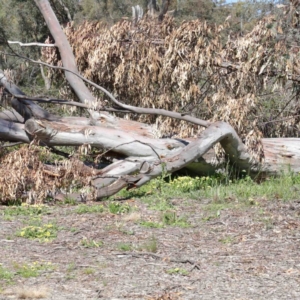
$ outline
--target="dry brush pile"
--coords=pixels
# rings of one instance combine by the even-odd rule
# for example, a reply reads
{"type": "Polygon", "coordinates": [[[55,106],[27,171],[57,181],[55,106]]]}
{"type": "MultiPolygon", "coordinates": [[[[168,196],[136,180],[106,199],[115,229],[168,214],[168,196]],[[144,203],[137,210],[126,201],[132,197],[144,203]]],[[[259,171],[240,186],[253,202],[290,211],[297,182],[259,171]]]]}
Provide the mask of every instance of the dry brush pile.
{"type": "Polygon", "coordinates": [[[75,158],[68,161],[55,161],[47,164],[47,161],[51,154],[46,148],[42,148],[32,145],[24,146],[17,150],[12,151],[8,153],[0,153],[1,157],[0,177],[0,203],[6,204],[11,203],[20,203],[26,201],[29,203],[43,203],[48,196],[54,198],[55,194],[60,190],[70,193],[74,190],[78,191],[79,188],[88,186],[92,176],[96,174],[92,174],[89,168],[86,168],[82,162],[75,158]]]}
{"type": "MultiPolygon", "coordinates": [[[[297,15],[292,6],[289,11],[279,12],[277,16],[269,16],[259,22],[252,31],[243,36],[230,34],[230,23],[212,26],[199,20],[187,21],[177,25],[173,18],[167,16],[161,24],[146,16],[134,26],[129,20],[123,20],[110,28],[99,22],[84,23],[78,26],[69,26],[64,30],[75,54],[79,70],[84,76],[112,91],[122,102],[137,106],[161,108],[194,115],[202,119],[211,120],[222,120],[230,123],[235,129],[252,152],[262,156],[259,141],[261,137],[278,137],[297,136],[299,132],[299,121],[300,107],[298,99],[298,89],[300,61],[293,32],[297,15]],[[292,40],[294,43],[287,43],[287,39],[292,40]]],[[[143,122],[156,123],[160,129],[162,135],[177,135],[184,137],[197,135],[201,129],[184,122],[153,116],[134,116],[129,116],[143,122]]],[[[59,57],[53,48],[43,51],[43,59],[52,64],[59,64],[59,57]]],[[[62,92],[64,97],[70,97],[70,90],[66,88],[62,92]]],[[[98,94],[99,99],[106,100],[104,96],[98,94]]]]}

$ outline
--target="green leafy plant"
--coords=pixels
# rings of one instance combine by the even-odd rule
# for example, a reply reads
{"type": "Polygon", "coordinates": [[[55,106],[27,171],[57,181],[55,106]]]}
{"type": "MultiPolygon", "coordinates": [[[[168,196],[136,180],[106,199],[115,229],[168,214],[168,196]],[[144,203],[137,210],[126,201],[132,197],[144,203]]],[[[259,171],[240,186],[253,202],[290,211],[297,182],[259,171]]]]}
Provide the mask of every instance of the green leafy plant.
{"type": "Polygon", "coordinates": [[[214,177],[207,177],[209,176],[203,177],[198,177],[198,176],[194,178],[187,176],[182,176],[172,180],[169,185],[173,188],[179,190],[184,193],[194,191],[196,190],[210,188],[215,185],[218,180],[218,178],[214,177]]]}
{"type": "Polygon", "coordinates": [[[41,226],[27,226],[21,229],[17,232],[17,236],[29,239],[36,239],[40,242],[48,242],[56,238],[57,236],[58,228],[56,225],[52,224],[45,224],[41,226]]]}

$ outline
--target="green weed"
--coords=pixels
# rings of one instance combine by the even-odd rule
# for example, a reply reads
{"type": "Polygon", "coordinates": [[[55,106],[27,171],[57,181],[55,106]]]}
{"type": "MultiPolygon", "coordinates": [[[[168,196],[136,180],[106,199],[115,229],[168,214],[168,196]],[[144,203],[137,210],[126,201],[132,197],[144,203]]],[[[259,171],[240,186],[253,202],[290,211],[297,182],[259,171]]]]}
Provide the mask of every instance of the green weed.
{"type": "Polygon", "coordinates": [[[5,268],[0,264],[0,281],[2,281],[2,280],[8,283],[10,283],[12,280],[14,276],[14,273],[9,270],[5,268]]]}
{"type": "Polygon", "coordinates": [[[232,244],[234,242],[234,238],[230,236],[228,236],[226,237],[221,239],[218,241],[224,244],[232,244]]]}
{"type": "Polygon", "coordinates": [[[71,272],[75,271],[76,267],[75,263],[74,262],[67,265],[67,272],[71,272]]]}
{"type": "Polygon", "coordinates": [[[153,228],[162,228],[165,226],[161,223],[149,221],[141,221],[139,224],[144,227],[153,228]]]}
{"type": "Polygon", "coordinates": [[[121,214],[128,213],[132,210],[131,209],[130,205],[126,203],[127,204],[121,204],[117,202],[110,202],[108,205],[108,209],[110,213],[115,214],[121,214]]]}
{"type": "Polygon", "coordinates": [[[165,225],[172,226],[185,227],[189,227],[190,225],[184,217],[178,217],[176,213],[177,212],[171,211],[167,211],[169,212],[165,212],[162,216],[162,223],[165,225]]]}
{"type": "Polygon", "coordinates": [[[142,251],[144,251],[156,253],[158,249],[157,240],[155,237],[151,237],[148,241],[146,241],[140,245],[138,246],[137,250],[142,251]]]}
{"type": "Polygon", "coordinates": [[[179,268],[173,268],[166,271],[166,272],[171,275],[176,274],[183,275],[181,276],[186,276],[190,273],[185,269],[179,268]]]}
{"type": "Polygon", "coordinates": [[[126,243],[119,243],[117,247],[119,250],[124,251],[130,251],[132,250],[132,246],[130,244],[126,243]]]}
{"type": "Polygon", "coordinates": [[[104,206],[102,205],[90,205],[80,204],[76,209],[76,213],[80,214],[91,213],[103,213],[104,211],[104,206]]]}
{"type": "Polygon", "coordinates": [[[47,242],[51,241],[57,237],[58,228],[56,225],[52,224],[45,224],[41,226],[27,226],[19,230],[16,235],[20,237],[21,237],[29,239],[36,239],[40,242],[47,242]]]}
{"type": "Polygon", "coordinates": [[[184,217],[178,217],[175,211],[167,211],[161,215],[161,221],[159,222],[147,221],[143,221],[139,222],[140,225],[144,227],[153,228],[162,228],[166,226],[176,226],[185,228],[190,226],[190,225],[184,217]]]}
{"type": "Polygon", "coordinates": [[[78,201],[75,199],[69,196],[66,196],[63,202],[65,204],[70,205],[74,205],[74,206],[78,204],[78,201]]]}
{"type": "Polygon", "coordinates": [[[236,205],[256,205],[256,199],[262,198],[267,199],[279,199],[286,200],[297,199],[300,189],[300,174],[289,173],[278,177],[271,177],[261,182],[257,182],[248,175],[243,175],[242,178],[232,178],[228,175],[219,175],[208,177],[193,177],[183,176],[167,181],[158,178],[153,180],[141,188],[143,188],[143,193],[142,200],[148,204],[150,209],[163,211],[172,209],[172,206],[168,200],[174,197],[198,199],[212,199],[215,203],[230,202],[236,205]],[[160,191],[159,196],[157,192],[158,188],[160,191]]]}
{"type": "Polygon", "coordinates": [[[55,269],[51,262],[46,263],[42,262],[32,262],[34,263],[30,263],[26,264],[27,263],[22,264],[14,263],[13,266],[15,270],[16,274],[24,278],[36,277],[40,275],[43,272],[48,271],[52,271],[55,269]]]}
{"type": "Polygon", "coordinates": [[[174,205],[170,204],[169,200],[165,199],[161,197],[159,199],[155,199],[155,200],[150,202],[149,204],[149,208],[153,210],[164,211],[169,210],[173,208],[173,206],[174,205]]]}
{"type": "Polygon", "coordinates": [[[83,247],[90,248],[98,248],[102,246],[103,246],[103,242],[101,241],[97,241],[85,238],[81,240],[81,244],[83,247]]]}
{"type": "Polygon", "coordinates": [[[72,274],[72,271],[73,273],[76,269],[76,267],[75,263],[71,263],[67,265],[66,276],[66,278],[65,276],[66,280],[70,280],[75,278],[75,274],[72,274]]]}
{"type": "Polygon", "coordinates": [[[95,269],[94,269],[90,267],[86,268],[81,271],[86,275],[91,275],[95,273],[95,269]]]}
{"type": "Polygon", "coordinates": [[[33,205],[29,205],[25,203],[22,203],[22,205],[14,206],[9,206],[5,208],[3,212],[4,216],[21,216],[19,215],[26,216],[35,216],[49,213],[49,208],[45,205],[41,204],[33,205]]]}

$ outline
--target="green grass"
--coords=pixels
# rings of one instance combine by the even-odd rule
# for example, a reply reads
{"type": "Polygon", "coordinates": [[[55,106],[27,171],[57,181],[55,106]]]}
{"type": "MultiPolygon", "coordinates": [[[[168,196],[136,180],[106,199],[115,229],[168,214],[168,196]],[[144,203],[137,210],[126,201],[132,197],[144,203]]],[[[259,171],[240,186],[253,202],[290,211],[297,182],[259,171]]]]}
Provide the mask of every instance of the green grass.
{"type": "Polygon", "coordinates": [[[211,199],[216,203],[238,202],[247,205],[254,205],[257,199],[279,199],[285,201],[298,198],[300,191],[300,174],[295,174],[291,173],[276,177],[270,177],[261,182],[257,182],[246,175],[238,179],[223,175],[207,177],[193,177],[183,176],[172,179],[168,178],[168,181],[161,178],[153,179],[147,184],[138,189],[126,191],[122,191],[117,194],[132,198],[139,198],[148,205],[150,209],[164,211],[173,209],[173,205],[168,201],[173,198],[190,199],[211,199]]]}
{"type": "Polygon", "coordinates": [[[234,243],[235,240],[234,237],[228,236],[225,237],[220,239],[219,242],[221,242],[223,244],[230,244],[234,243]]]}
{"type": "Polygon", "coordinates": [[[75,271],[76,267],[75,263],[73,262],[67,265],[67,272],[71,272],[75,271]]]}
{"type": "Polygon", "coordinates": [[[271,200],[274,199],[278,199],[286,201],[298,198],[300,183],[300,176],[291,174],[289,175],[284,175],[280,177],[273,178],[271,177],[259,184],[247,176],[243,179],[228,181],[226,184],[221,182],[216,181],[211,185],[209,185],[199,190],[195,190],[190,193],[193,199],[204,198],[212,199],[216,202],[220,201],[231,202],[235,201],[244,202],[244,204],[251,205],[255,204],[255,199],[263,198],[271,200]]]}
{"type": "Polygon", "coordinates": [[[0,281],[3,281],[7,283],[11,283],[12,280],[14,276],[14,273],[12,272],[8,269],[4,267],[0,264],[0,281]]]}
{"type": "Polygon", "coordinates": [[[142,221],[138,223],[140,224],[140,225],[144,227],[153,228],[162,228],[165,226],[161,223],[149,221],[142,221]]]}
{"type": "Polygon", "coordinates": [[[118,250],[125,251],[131,251],[133,249],[131,245],[132,244],[126,243],[119,243],[117,246],[118,250]]]}
{"type": "Polygon", "coordinates": [[[158,249],[158,245],[157,240],[153,235],[150,239],[140,244],[137,248],[138,251],[144,251],[149,252],[156,253],[158,249]]]}
{"type": "Polygon", "coordinates": [[[69,196],[66,196],[63,202],[64,204],[74,206],[78,204],[78,201],[75,199],[69,196]]]}
{"type": "Polygon", "coordinates": [[[177,215],[176,211],[167,211],[163,213],[162,213],[160,222],[147,221],[143,220],[139,222],[140,225],[144,227],[153,228],[163,228],[166,226],[175,226],[185,228],[190,227],[190,225],[186,219],[187,218],[177,216],[177,215]]]}
{"type": "Polygon", "coordinates": [[[104,206],[102,205],[90,205],[80,204],[76,209],[76,213],[80,214],[93,213],[103,213],[104,211],[104,206]]]}
{"type": "Polygon", "coordinates": [[[43,273],[46,272],[50,272],[54,270],[55,268],[51,262],[44,262],[22,263],[17,263],[15,262],[12,264],[13,270],[8,270],[10,269],[4,268],[0,263],[0,283],[3,282],[1,283],[11,284],[13,281],[13,279],[20,277],[24,278],[37,277],[43,273]]]}
{"type": "Polygon", "coordinates": [[[95,273],[95,269],[94,269],[90,267],[84,269],[83,268],[82,273],[86,275],[91,275],[95,273]]]}
{"type": "Polygon", "coordinates": [[[51,262],[46,263],[44,262],[34,262],[32,263],[24,263],[22,264],[14,263],[13,266],[15,270],[15,274],[20,276],[24,278],[36,277],[40,275],[41,273],[46,272],[53,271],[55,268],[52,264],[51,262]]]}
{"type": "Polygon", "coordinates": [[[107,211],[113,214],[122,214],[129,213],[132,209],[130,205],[126,203],[124,204],[117,202],[110,201],[107,207],[101,204],[102,205],[91,205],[81,204],[77,207],[75,211],[79,214],[92,213],[102,213],[107,211]]]}
{"type": "Polygon", "coordinates": [[[66,280],[70,280],[75,278],[77,276],[74,273],[75,269],[76,271],[76,266],[74,262],[67,265],[66,275],[65,276],[66,280]]]}
{"type": "Polygon", "coordinates": [[[118,202],[110,202],[108,205],[108,209],[110,213],[115,214],[122,214],[129,213],[131,211],[131,207],[127,203],[123,204],[121,204],[118,202]]]}
{"type": "Polygon", "coordinates": [[[3,212],[4,216],[8,217],[9,216],[36,216],[45,214],[49,213],[49,207],[46,207],[48,206],[42,204],[34,205],[29,205],[25,203],[21,204],[23,205],[11,206],[9,206],[5,208],[3,212]]]}
{"type": "Polygon", "coordinates": [[[190,227],[190,225],[187,221],[186,218],[182,217],[178,217],[176,213],[177,212],[171,211],[166,211],[162,216],[162,222],[164,225],[171,226],[176,226],[186,228],[186,227],[190,227]]]}

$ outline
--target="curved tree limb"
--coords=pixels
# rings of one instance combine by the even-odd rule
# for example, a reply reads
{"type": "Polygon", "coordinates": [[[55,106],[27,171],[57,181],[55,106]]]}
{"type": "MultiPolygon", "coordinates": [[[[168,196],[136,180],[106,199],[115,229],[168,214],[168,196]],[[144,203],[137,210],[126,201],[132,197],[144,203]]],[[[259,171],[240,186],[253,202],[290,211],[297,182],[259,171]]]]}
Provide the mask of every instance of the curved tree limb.
{"type": "Polygon", "coordinates": [[[122,154],[129,157],[148,157],[150,158],[157,157],[157,155],[164,156],[171,152],[181,148],[185,145],[182,142],[170,139],[165,139],[157,140],[142,136],[138,134],[130,133],[120,130],[103,126],[90,126],[70,124],[59,122],[38,121],[33,119],[28,119],[25,124],[25,131],[33,138],[35,138],[45,144],[55,146],[63,146],[67,145],[72,146],[80,146],[85,144],[89,144],[95,147],[105,149],[113,149],[114,152],[122,154]]]}
{"type": "MultiPolygon", "coordinates": [[[[144,172],[134,176],[130,175],[124,176],[120,176],[112,185],[98,189],[97,196],[97,200],[114,194],[125,186],[132,186],[139,187],[154,178],[159,176],[163,173],[172,173],[186,166],[197,158],[202,156],[217,143],[220,142],[224,148],[232,164],[233,164],[241,170],[250,171],[253,166],[253,163],[250,156],[247,152],[246,148],[233,128],[228,124],[224,122],[217,122],[212,124],[204,131],[202,133],[198,140],[190,143],[190,144],[174,153],[170,153],[165,157],[159,160],[154,160],[151,162],[147,162],[147,167],[144,172]]],[[[140,164],[144,163],[140,158],[140,164]]],[[[103,186],[106,184],[103,180],[103,186]]],[[[99,184],[101,185],[101,180],[99,184]]]]}

